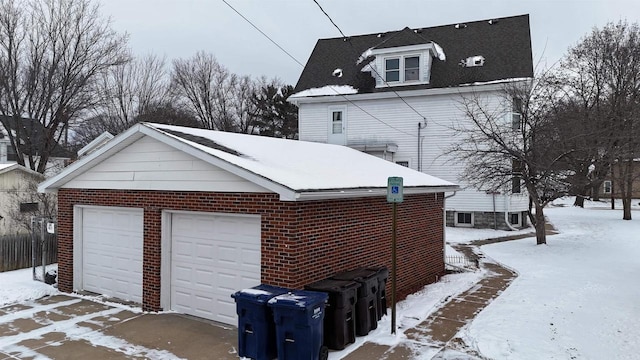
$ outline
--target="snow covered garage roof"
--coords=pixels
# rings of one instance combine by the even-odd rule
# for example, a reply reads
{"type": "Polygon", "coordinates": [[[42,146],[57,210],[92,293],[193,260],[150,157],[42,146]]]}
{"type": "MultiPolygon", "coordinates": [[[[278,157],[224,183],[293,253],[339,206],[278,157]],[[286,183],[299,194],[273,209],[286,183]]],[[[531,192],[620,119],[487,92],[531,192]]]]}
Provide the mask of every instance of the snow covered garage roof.
{"type": "Polygon", "coordinates": [[[71,180],[144,136],[148,136],[279,194],[282,200],[289,201],[382,195],[386,193],[387,178],[391,176],[403,177],[406,194],[454,191],[458,189],[458,185],[343,146],[283,139],[150,123],[140,123],[121,134],[96,151],[79,160],[54,177],[40,184],[39,191],[44,192],[56,191],[71,180]]]}

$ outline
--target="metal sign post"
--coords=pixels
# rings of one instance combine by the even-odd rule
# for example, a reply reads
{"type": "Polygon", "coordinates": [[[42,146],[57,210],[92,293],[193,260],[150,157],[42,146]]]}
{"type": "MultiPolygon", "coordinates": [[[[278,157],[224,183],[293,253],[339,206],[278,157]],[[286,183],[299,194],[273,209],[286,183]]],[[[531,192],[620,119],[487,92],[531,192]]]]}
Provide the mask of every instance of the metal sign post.
{"type": "Polygon", "coordinates": [[[391,283],[392,281],[391,302],[391,334],[395,334],[396,330],[396,281],[397,275],[396,245],[397,223],[397,204],[403,201],[403,177],[388,177],[387,197],[387,201],[393,204],[392,235],[392,276],[391,283]]]}

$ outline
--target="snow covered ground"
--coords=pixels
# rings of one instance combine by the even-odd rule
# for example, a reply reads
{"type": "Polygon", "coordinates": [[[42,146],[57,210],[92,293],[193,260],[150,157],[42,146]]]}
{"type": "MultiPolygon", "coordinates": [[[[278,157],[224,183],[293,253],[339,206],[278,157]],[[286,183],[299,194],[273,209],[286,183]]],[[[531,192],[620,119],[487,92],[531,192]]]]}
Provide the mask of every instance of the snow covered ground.
{"type": "MultiPolygon", "coordinates": [[[[610,210],[610,203],[587,202],[584,209],[571,206],[572,198],[555,202],[566,207],[552,207],[546,210],[546,214],[561,233],[547,238],[547,245],[536,246],[532,238],[483,246],[482,251],[488,256],[517,271],[519,276],[506,291],[481,313],[458,335],[488,358],[498,359],[640,359],[640,327],[637,322],[640,317],[640,283],[638,279],[640,272],[640,211],[633,211],[634,221],[622,221],[622,210],[610,210]]],[[[639,200],[634,200],[632,208],[640,209],[639,200]]]]}
{"type": "MultiPolygon", "coordinates": [[[[545,211],[560,234],[548,237],[546,245],[537,246],[532,238],[482,246],[485,255],[517,271],[519,276],[505,292],[495,300],[458,334],[472,348],[491,359],[635,359],[640,357],[640,327],[636,324],[640,315],[640,220],[640,201],[634,200],[634,221],[623,221],[621,206],[611,211],[609,203],[587,202],[585,209],[571,207],[572,199],[563,199],[545,211]]],[[[484,274],[477,272],[444,276],[439,283],[430,285],[398,304],[397,335],[390,335],[390,316],[385,317],[378,323],[378,328],[365,337],[358,337],[355,344],[340,352],[331,352],[329,359],[340,359],[367,341],[381,344],[392,345],[409,342],[403,332],[419,323],[443,304],[446,299],[467,289],[484,274]]],[[[31,280],[31,269],[0,273],[0,305],[22,302],[58,292],[53,286],[31,280]]],[[[460,243],[515,234],[501,231],[447,228],[447,242],[460,243]]]]}

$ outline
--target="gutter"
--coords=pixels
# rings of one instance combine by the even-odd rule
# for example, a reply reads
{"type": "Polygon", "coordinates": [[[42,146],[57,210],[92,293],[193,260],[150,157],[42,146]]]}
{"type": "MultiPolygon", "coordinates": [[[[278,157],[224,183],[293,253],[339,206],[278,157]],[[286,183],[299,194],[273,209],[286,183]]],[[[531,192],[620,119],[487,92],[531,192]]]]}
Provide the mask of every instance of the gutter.
{"type": "MultiPolygon", "coordinates": [[[[285,198],[281,197],[280,200],[285,201],[302,201],[355,198],[362,197],[387,196],[387,187],[383,188],[371,188],[335,190],[301,191],[296,193],[295,198],[285,198]]],[[[407,195],[419,194],[440,193],[452,191],[456,192],[460,188],[456,185],[451,186],[416,187],[405,187],[402,192],[407,195]]]]}

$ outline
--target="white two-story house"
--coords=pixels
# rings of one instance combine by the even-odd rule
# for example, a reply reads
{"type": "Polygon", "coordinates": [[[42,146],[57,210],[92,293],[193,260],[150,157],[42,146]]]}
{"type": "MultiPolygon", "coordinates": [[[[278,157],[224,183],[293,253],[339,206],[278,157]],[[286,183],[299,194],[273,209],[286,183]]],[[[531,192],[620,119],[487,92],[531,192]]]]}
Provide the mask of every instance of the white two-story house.
{"type": "Polygon", "coordinates": [[[345,145],[362,151],[461,185],[463,190],[449,194],[446,203],[446,225],[486,228],[511,229],[523,227],[527,224],[528,197],[517,179],[505,179],[505,188],[498,192],[469,187],[460,177],[466,164],[450,155],[451,143],[462,140],[457,128],[471,125],[461,103],[463,98],[477,96],[504,113],[506,127],[520,115],[512,113],[513,104],[503,102],[506,84],[531,81],[533,73],[529,15],[517,16],[432,27],[385,32],[342,38],[319,39],[289,100],[299,107],[299,140],[322,142],[345,145]]]}

